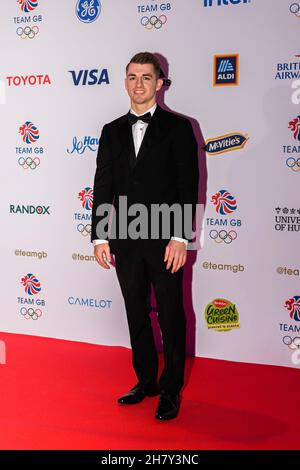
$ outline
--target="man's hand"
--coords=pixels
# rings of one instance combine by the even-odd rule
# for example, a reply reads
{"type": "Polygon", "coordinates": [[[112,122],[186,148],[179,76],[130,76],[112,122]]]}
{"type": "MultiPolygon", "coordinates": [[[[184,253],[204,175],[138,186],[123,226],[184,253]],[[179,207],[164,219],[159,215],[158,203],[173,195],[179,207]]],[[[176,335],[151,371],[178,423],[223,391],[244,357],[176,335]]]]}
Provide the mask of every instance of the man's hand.
{"type": "Polygon", "coordinates": [[[108,243],[102,243],[94,246],[94,257],[95,255],[97,261],[102,267],[106,269],[110,269],[108,262],[111,262],[111,257],[109,245],[108,243]]]}
{"type": "Polygon", "coordinates": [[[165,252],[164,262],[167,262],[166,269],[170,269],[171,265],[173,264],[172,268],[171,273],[176,273],[185,263],[187,258],[187,254],[186,243],[174,240],[170,240],[166,247],[165,252]]]}

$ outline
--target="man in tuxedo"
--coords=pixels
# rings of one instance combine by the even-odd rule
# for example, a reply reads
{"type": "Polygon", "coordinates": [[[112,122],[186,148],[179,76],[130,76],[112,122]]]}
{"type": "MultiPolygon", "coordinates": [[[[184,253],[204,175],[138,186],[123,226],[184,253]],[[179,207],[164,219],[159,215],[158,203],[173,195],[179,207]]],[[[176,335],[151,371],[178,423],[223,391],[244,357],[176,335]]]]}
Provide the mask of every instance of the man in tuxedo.
{"type": "Polygon", "coordinates": [[[103,127],[99,146],[94,184],[94,200],[92,216],[92,238],[95,256],[99,264],[105,269],[110,269],[111,253],[115,255],[115,267],[125,304],[132,350],[132,363],[139,382],[117,401],[123,405],[136,404],[148,397],[160,395],[155,416],[159,421],[175,418],[179,412],[180,392],[184,383],[186,324],[182,294],[183,267],[187,257],[187,245],[192,233],[192,219],[187,225],[184,219],[184,207],[193,208],[188,213],[194,215],[196,206],[198,189],[198,171],[197,144],[190,123],[187,119],[162,109],[156,102],[156,93],[161,89],[163,82],[160,78],[160,64],[153,54],[143,51],[132,58],[126,68],[125,86],[129,96],[131,108],[128,113],[103,127]],[[128,210],[126,237],[118,216],[121,211],[121,200],[126,197],[127,207],[134,209],[138,203],[147,209],[147,236],[143,230],[132,235],[128,227],[133,221],[134,210],[128,210]],[[150,299],[151,283],[154,289],[158,310],[158,319],[162,335],[164,355],[164,368],[157,383],[158,361],[150,317],[151,307],[150,299]],[[170,208],[176,206],[180,214],[170,218],[169,233],[165,235],[160,223],[158,233],[151,214],[151,208],[158,205],[170,208]],[[102,231],[104,220],[106,231],[108,225],[103,212],[99,208],[112,204],[116,223],[114,236],[102,231]]]}

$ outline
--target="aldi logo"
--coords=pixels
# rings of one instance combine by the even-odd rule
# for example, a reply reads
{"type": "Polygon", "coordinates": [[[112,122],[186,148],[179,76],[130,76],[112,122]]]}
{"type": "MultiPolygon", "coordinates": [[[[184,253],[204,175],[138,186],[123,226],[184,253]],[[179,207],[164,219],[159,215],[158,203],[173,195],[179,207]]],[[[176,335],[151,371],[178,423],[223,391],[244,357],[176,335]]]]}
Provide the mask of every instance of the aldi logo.
{"type": "Polygon", "coordinates": [[[239,85],[239,54],[231,54],[227,55],[214,55],[214,69],[213,86],[234,86],[239,85]]]}

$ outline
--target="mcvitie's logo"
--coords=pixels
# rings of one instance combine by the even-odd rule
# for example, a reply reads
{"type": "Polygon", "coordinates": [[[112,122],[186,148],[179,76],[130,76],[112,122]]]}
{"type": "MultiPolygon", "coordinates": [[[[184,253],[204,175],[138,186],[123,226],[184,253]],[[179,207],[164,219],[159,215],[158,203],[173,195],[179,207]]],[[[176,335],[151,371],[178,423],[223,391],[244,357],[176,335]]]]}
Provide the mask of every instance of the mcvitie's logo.
{"type": "Polygon", "coordinates": [[[206,149],[207,154],[212,155],[216,155],[227,152],[244,148],[249,139],[248,136],[241,133],[231,133],[222,136],[211,138],[206,140],[205,151],[206,149]]]}

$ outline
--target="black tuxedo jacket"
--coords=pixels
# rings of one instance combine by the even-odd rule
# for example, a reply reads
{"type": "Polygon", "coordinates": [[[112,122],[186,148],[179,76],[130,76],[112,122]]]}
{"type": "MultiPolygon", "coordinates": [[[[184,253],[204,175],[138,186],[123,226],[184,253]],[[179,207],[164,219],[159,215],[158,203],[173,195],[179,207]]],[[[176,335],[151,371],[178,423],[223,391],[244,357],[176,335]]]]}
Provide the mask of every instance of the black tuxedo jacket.
{"type": "MultiPolygon", "coordinates": [[[[112,253],[131,248],[140,243],[145,247],[166,245],[172,235],[189,239],[188,233],[183,233],[183,219],[180,231],[177,224],[171,223],[170,237],[163,240],[161,236],[156,240],[144,240],[121,239],[118,233],[119,196],[127,196],[127,206],[137,203],[143,203],[149,210],[152,204],[167,204],[171,206],[176,203],[182,207],[186,204],[192,204],[194,214],[197,201],[198,187],[198,156],[196,140],[190,122],[185,118],[164,110],[157,106],[145,133],[138,155],[135,155],[132,128],[128,121],[127,114],[104,126],[101,135],[97,158],[97,166],[94,182],[94,199],[92,215],[92,225],[91,240],[108,238],[112,253]],[[95,215],[99,204],[114,204],[117,232],[117,238],[107,237],[97,231],[97,224],[102,221],[104,216],[95,215]]],[[[128,217],[128,224],[132,221],[132,217],[128,217]]],[[[149,233],[151,222],[149,218],[149,233]]]]}

